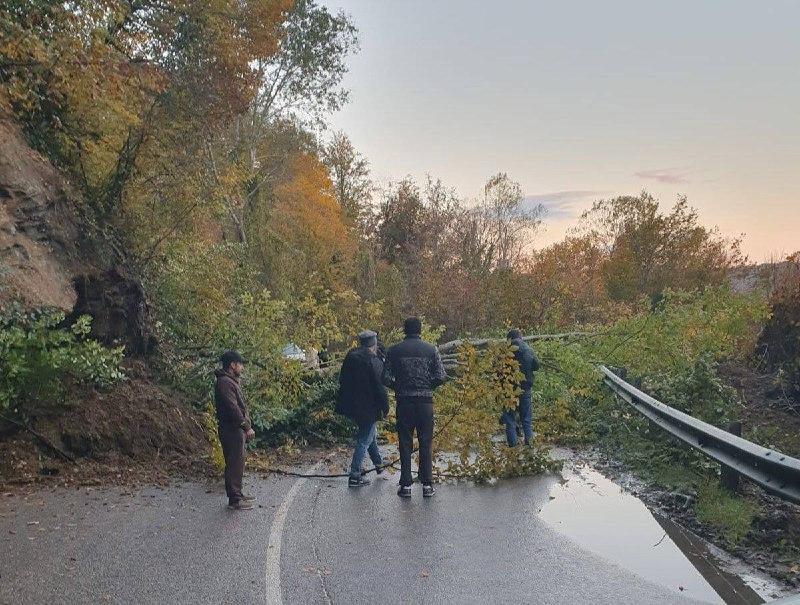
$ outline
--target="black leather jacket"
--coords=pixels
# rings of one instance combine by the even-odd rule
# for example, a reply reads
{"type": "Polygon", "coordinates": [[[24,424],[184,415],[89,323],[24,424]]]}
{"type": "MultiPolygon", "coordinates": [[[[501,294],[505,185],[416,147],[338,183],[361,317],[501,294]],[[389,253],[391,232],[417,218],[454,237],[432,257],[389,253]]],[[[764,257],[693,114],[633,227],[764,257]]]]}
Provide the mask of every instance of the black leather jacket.
{"type": "Polygon", "coordinates": [[[389,348],[387,352],[387,359],[384,369],[384,384],[393,388],[397,396],[420,397],[432,397],[434,389],[445,381],[446,375],[438,350],[435,346],[422,340],[419,336],[407,336],[403,341],[389,348]]]}

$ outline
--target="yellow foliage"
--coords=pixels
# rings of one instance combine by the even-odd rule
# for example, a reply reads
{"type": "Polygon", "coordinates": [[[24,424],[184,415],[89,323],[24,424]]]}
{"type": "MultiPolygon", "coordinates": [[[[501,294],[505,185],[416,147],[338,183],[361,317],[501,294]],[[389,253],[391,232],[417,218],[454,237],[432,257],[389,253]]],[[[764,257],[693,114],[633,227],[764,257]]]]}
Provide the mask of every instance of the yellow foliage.
{"type": "Polygon", "coordinates": [[[353,254],[353,246],[343,220],[341,211],[333,195],[331,182],[326,168],[318,159],[307,154],[299,154],[292,163],[290,180],[276,187],[275,194],[277,201],[274,210],[274,222],[276,231],[295,244],[306,246],[312,260],[330,261],[335,255],[340,255],[343,260],[353,254]]]}
{"type": "MultiPolygon", "coordinates": [[[[292,283],[303,283],[311,271],[317,272],[327,285],[340,286],[344,281],[344,275],[351,265],[355,252],[355,245],[345,224],[341,210],[333,194],[331,182],[327,170],[317,158],[301,152],[293,157],[289,163],[286,178],[274,188],[274,204],[258,228],[265,232],[265,243],[272,241],[279,247],[280,265],[287,271],[294,271],[292,283]]],[[[272,252],[265,250],[265,255],[272,252]]]]}
{"type": "Polygon", "coordinates": [[[208,440],[210,447],[210,451],[208,457],[213,468],[220,472],[224,469],[225,464],[222,450],[218,435],[217,421],[210,403],[201,416],[201,422],[205,436],[208,440]]]}
{"type": "Polygon", "coordinates": [[[446,463],[447,474],[481,480],[528,475],[557,468],[557,464],[550,460],[546,449],[540,446],[508,448],[504,440],[498,442],[496,438],[500,431],[499,421],[503,411],[516,406],[519,393],[516,385],[521,375],[511,347],[505,343],[498,343],[481,352],[470,346],[462,347],[459,352],[460,367],[455,378],[438,390],[435,400],[439,423],[434,449],[441,453],[437,455],[446,463]]]}
{"type": "MultiPolygon", "coordinates": [[[[4,98],[1,102],[25,126],[35,143],[69,169],[101,213],[109,213],[119,201],[123,186],[137,164],[150,162],[159,149],[161,130],[171,130],[176,123],[191,124],[192,139],[201,139],[200,130],[227,125],[234,116],[247,109],[259,82],[253,64],[276,53],[284,14],[292,6],[290,0],[210,0],[204,3],[181,0],[135,3],[118,0],[76,0],[72,2],[19,2],[0,6],[0,86],[4,98]]],[[[168,156],[162,158],[172,176],[186,176],[168,156]]]]}

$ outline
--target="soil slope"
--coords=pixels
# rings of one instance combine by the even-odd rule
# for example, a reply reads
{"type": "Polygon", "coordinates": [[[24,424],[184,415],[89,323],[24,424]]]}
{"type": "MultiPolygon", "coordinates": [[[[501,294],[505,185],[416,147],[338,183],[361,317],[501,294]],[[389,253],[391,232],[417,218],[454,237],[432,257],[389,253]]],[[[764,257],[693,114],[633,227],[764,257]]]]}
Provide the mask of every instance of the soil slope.
{"type": "Polygon", "coordinates": [[[93,316],[93,336],[107,344],[124,344],[130,356],[125,363],[126,380],[110,390],[102,391],[79,385],[66,384],[52,402],[26,402],[24,415],[11,418],[8,411],[0,421],[0,482],[65,481],[69,478],[92,481],[99,473],[114,479],[145,471],[152,476],[178,468],[183,470],[204,468],[209,448],[202,417],[177,393],[159,383],[147,357],[156,345],[148,328],[149,314],[143,288],[115,256],[98,252],[108,247],[81,217],[81,200],[54,166],[26,143],[18,127],[0,117],[0,307],[17,302],[28,308],[47,306],[58,307],[71,317],[86,313],[93,316]]]}

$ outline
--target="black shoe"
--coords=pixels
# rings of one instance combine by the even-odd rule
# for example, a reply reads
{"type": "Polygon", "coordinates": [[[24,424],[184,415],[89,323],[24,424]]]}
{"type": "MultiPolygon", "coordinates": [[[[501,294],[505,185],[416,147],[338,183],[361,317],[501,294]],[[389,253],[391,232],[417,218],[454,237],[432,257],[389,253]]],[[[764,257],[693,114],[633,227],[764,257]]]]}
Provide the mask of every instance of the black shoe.
{"type": "Polygon", "coordinates": [[[353,477],[351,476],[348,481],[348,487],[359,487],[367,485],[371,483],[369,479],[361,476],[357,477],[353,477]]]}
{"type": "Polygon", "coordinates": [[[433,497],[435,493],[435,490],[433,486],[433,485],[428,484],[430,485],[423,485],[422,492],[423,490],[423,497],[428,498],[433,497]]]}
{"type": "Polygon", "coordinates": [[[410,498],[412,494],[411,486],[401,486],[398,490],[397,495],[401,497],[402,498],[410,498]]]}
{"type": "Polygon", "coordinates": [[[253,505],[251,503],[242,501],[238,501],[229,503],[227,508],[231,510],[249,510],[253,509],[253,505]]]}

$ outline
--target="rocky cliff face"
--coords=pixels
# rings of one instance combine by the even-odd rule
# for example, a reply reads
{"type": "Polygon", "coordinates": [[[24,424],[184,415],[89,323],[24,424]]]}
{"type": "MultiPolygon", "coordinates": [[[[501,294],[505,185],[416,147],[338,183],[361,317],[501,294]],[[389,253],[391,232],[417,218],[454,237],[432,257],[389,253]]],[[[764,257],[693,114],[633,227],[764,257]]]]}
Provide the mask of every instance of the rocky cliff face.
{"type": "Polygon", "coordinates": [[[89,234],[89,224],[79,216],[80,200],[49,161],[29,147],[14,123],[0,119],[0,305],[14,301],[26,307],[52,306],[64,309],[70,321],[85,313],[93,317],[93,337],[107,345],[125,344],[127,354],[140,355],[149,353],[154,347],[145,295],[139,282],[112,255],[99,252],[104,246],[89,234]]]}
{"type": "Polygon", "coordinates": [[[74,198],[56,169],[43,157],[29,148],[16,127],[8,121],[0,120],[0,304],[15,300],[27,306],[54,306],[70,311],[75,303],[76,295],[72,284],[74,276],[94,269],[81,250],[82,230],[75,209],[74,198]]]}

